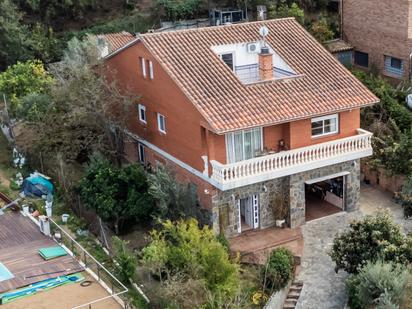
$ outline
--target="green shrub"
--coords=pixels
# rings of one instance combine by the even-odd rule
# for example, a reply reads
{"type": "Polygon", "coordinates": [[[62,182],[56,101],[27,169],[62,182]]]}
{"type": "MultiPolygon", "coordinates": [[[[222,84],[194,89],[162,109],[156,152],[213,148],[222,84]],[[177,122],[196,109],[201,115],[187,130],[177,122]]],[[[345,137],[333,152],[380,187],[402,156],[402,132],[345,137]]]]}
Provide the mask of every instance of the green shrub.
{"type": "Polygon", "coordinates": [[[348,288],[349,304],[352,309],[360,309],[375,305],[379,308],[398,308],[397,306],[405,293],[407,284],[408,284],[409,272],[407,268],[401,264],[387,263],[379,260],[375,262],[368,262],[357,275],[352,275],[348,278],[346,283],[348,288]]]}
{"type": "Polygon", "coordinates": [[[152,199],[148,192],[149,186],[144,170],[138,165],[132,165],[122,168],[117,168],[101,155],[95,154],[91,159],[90,165],[86,168],[85,174],[81,180],[79,187],[80,197],[87,207],[95,210],[100,217],[107,222],[112,223],[117,234],[125,228],[126,221],[133,222],[137,221],[143,223],[149,221],[154,210],[152,199]]]}
{"type": "Polygon", "coordinates": [[[182,220],[175,223],[168,221],[162,222],[162,230],[155,230],[151,232],[151,242],[147,247],[143,249],[143,264],[147,267],[162,280],[166,280],[166,285],[168,280],[174,276],[183,276],[188,279],[199,280],[203,280],[207,290],[214,294],[229,297],[233,296],[237,291],[239,287],[239,268],[237,264],[230,261],[228,253],[222,244],[217,240],[212,231],[206,226],[200,229],[198,223],[195,219],[190,219],[185,221],[182,220]]]}
{"type": "Polygon", "coordinates": [[[221,243],[223,247],[225,247],[228,252],[229,252],[230,248],[230,246],[229,242],[225,236],[224,233],[220,233],[217,237],[217,240],[221,243]]]}
{"type": "Polygon", "coordinates": [[[119,238],[115,236],[112,239],[114,251],[114,258],[118,264],[117,266],[118,272],[120,276],[120,280],[126,284],[130,283],[129,282],[129,278],[134,278],[136,272],[137,260],[136,256],[127,249],[128,242],[124,241],[119,238]]]}
{"type": "Polygon", "coordinates": [[[261,269],[261,274],[264,288],[268,293],[272,293],[273,291],[277,291],[285,287],[292,278],[294,270],[294,258],[292,253],[289,249],[285,248],[278,248],[271,252],[267,263],[265,267],[261,269]]]}
{"type": "Polygon", "coordinates": [[[11,180],[10,183],[10,189],[14,191],[20,191],[20,186],[13,180],[11,180]]]}
{"type": "Polygon", "coordinates": [[[392,218],[388,211],[382,211],[373,216],[367,216],[360,220],[352,222],[347,230],[335,237],[330,255],[332,259],[336,264],[335,270],[343,269],[349,273],[356,273],[369,261],[373,262],[382,259],[385,261],[392,261],[403,264],[406,264],[412,260],[411,245],[411,239],[406,236],[401,230],[400,226],[394,223],[392,218]]]}

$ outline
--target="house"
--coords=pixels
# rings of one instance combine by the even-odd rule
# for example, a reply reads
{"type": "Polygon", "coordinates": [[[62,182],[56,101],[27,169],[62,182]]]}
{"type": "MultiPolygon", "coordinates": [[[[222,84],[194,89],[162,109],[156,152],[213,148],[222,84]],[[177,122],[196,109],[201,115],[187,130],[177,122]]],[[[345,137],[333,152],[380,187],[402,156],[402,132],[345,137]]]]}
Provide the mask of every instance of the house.
{"type": "Polygon", "coordinates": [[[371,69],[376,69],[383,75],[395,81],[403,80],[411,78],[410,67],[412,48],[412,30],[411,26],[412,18],[412,4],[410,1],[398,0],[343,0],[342,15],[343,38],[354,48],[354,63],[358,68],[371,69]]]}
{"type": "Polygon", "coordinates": [[[353,47],[348,44],[348,43],[341,39],[333,39],[335,40],[328,41],[324,43],[324,45],[335,58],[340,62],[347,67],[352,67],[353,63],[353,47]]]}
{"type": "Polygon", "coordinates": [[[161,33],[150,33],[141,35],[127,45],[106,57],[108,74],[124,87],[140,96],[133,111],[129,115],[127,133],[130,139],[126,144],[126,156],[132,162],[137,160],[154,168],[161,163],[174,170],[179,180],[190,183],[197,190],[202,206],[210,211],[214,231],[231,237],[252,229],[262,229],[273,226],[276,220],[285,219],[289,227],[298,227],[310,219],[337,211],[350,211],[358,208],[360,168],[359,159],[372,154],[371,133],[360,129],[360,108],[377,103],[378,99],[365,87],[298,23],[292,18],[281,19],[161,33]]]}

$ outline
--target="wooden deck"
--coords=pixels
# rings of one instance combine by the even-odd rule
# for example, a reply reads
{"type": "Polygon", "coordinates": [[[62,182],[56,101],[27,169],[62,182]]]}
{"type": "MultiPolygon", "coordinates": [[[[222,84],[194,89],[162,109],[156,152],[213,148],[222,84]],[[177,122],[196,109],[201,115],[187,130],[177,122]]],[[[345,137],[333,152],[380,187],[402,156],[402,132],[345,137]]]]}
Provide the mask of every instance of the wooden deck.
{"type": "Polygon", "coordinates": [[[45,247],[56,246],[56,244],[51,238],[47,237],[40,233],[39,229],[30,219],[25,217],[18,212],[13,212],[9,211],[0,216],[0,262],[4,264],[14,276],[14,278],[0,282],[0,293],[7,291],[16,289],[46,279],[81,271],[84,269],[69,255],[52,260],[46,261],[37,253],[39,249],[45,247]]]}

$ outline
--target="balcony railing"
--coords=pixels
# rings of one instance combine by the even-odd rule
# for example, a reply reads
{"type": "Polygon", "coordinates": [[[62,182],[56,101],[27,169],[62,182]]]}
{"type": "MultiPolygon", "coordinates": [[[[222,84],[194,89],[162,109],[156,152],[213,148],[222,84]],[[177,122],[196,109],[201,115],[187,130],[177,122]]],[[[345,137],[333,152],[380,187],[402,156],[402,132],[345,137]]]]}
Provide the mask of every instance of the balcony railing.
{"type": "MultiPolygon", "coordinates": [[[[253,83],[259,81],[260,78],[259,73],[259,65],[257,64],[253,64],[249,65],[235,66],[235,72],[237,76],[242,82],[246,84],[253,83]]],[[[291,77],[296,75],[296,73],[287,71],[277,67],[273,67],[273,77],[274,79],[278,79],[287,77],[291,77]]]]}
{"type": "Polygon", "coordinates": [[[222,164],[216,161],[211,161],[212,169],[212,173],[211,178],[220,190],[226,190],[293,174],[325,166],[353,160],[372,155],[372,148],[371,143],[372,133],[361,129],[357,129],[358,134],[354,136],[287,151],[283,151],[278,153],[264,156],[229,164],[222,164]]]}

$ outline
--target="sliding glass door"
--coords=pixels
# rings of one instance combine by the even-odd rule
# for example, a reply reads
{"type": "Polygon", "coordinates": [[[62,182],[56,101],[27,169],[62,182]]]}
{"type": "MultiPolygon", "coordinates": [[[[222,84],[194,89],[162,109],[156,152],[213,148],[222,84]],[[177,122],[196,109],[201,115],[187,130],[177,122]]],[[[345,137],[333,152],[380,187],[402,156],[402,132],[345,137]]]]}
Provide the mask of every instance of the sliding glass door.
{"type": "Polygon", "coordinates": [[[226,143],[227,159],[228,163],[232,163],[253,158],[262,150],[262,128],[256,128],[254,129],[246,130],[234,132],[226,134],[226,143]]]}

